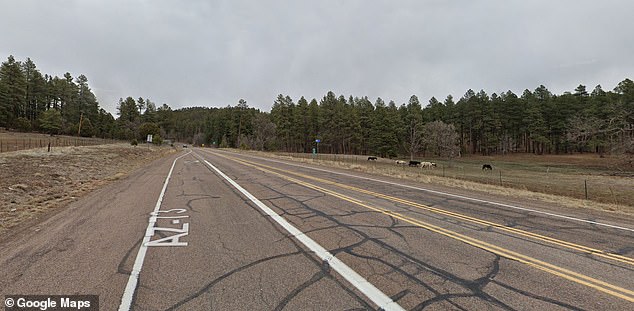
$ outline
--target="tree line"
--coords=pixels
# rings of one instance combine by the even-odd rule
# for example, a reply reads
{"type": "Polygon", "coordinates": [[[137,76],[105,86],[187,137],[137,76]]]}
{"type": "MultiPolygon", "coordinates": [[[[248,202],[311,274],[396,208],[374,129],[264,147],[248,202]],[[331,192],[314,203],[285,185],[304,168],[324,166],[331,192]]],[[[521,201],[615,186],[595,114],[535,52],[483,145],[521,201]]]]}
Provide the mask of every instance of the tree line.
{"type": "Polygon", "coordinates": [[[120,99],[117,106],[117,118],[100,108],[85,76],[74,78],[67,72],[62,78],[41,74],[30,59],[18,63],[11,55],[0,67],[0,127],[132,140],[142,139],[147,133],[192,144],[274,151],[335,153],[379,155],[383,157],[414,156],[432,156],[453,157],[466,154],[484,155],[514,153],[556,154],[586,152],[599,153],[634,153],[634,82],[629,79],[622,80],[614,89],[605,91],[599,84],[590,91],[582,84],[573,91],[554,95],[542,84],[533,91],[526,89],[519,96],[511,91],[489,94],[484,91],[467,90],[457,101],[450,95],[441,101],[432,96],[424,105],[415,94],[405,103],[386,102],[379,97],[372,102],[368,97],[343,96],[329,92],[320,99],[300,97],[296,101],[287,95],[280,94],[274,100],[270,113],[249,106],[245,100],[222,108],[193,107],[173,110],[166,104],[158,106],[148,99],[128,97],[120,99]]]}
{"type": "Polygon", "coordinates": [[[33,61],[29,58],[22,62],[17,60],[11,55],[0,66],[0,127],[25,131],[36,131],[54,134],[62,134],[78,136],[133,140],[142,139],[147,134],[156,134],[161,142],[159,121],[170,118],[165,114],[172,111],[166,104],[158,108],[150,99],[128,97],[120,100],[117,107],[118,118],[101,108],[88,83],[88,78],[82,74],[76,77],[67,72],[61,77],[41,73],[33,61]]]}
{"type": "Polygon", "coordinates": [[[432,97],[424,107],[415,95],[401,105],[378,98],[373,103],[366,97],[346,97],[329,92],[320,100],[301,97],[295,102],[291,97],[281,94],[274,100],[270,113],[251,108],[243,101],[234,107],[218,108],[188,108],[175,111],[173,130],[185,137],[192,137],[192,143],[263,150],[278,150],[292,152],[311,152],[314,147],[318,152],[350,154],[370,154],[386,157],[427,155],[432,156],[452,157],[467,154],[487,155],[513,153],[557,154],[574,153],[634,153],[634,82],[627,78],[610,91],[606,91],[598,84],[590,93],[583,84],[573,91],[555,95],[542,85],[531,91],[527,89],[519,96],[510,91],[488,94],[482,90],[477,93],[470,89],[456,101],[450,94],[442,102],[432,97]]]}

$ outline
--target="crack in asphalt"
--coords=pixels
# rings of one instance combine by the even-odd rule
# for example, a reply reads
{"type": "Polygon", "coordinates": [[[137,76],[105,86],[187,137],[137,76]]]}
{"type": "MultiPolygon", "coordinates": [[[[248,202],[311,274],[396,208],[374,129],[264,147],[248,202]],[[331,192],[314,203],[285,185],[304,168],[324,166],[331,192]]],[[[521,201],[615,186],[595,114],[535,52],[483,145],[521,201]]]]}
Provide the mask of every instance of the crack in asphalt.
{"type": "Polygon", "coordinates": [[[219,196],[207,195],[182,195],[185,196],[199,196],[198,198],[190,199],[185,204],[188,210],[192,212],[199,213],[192,205],[192,203],[197,201],[211,199],[215,199],[220,198],[219,196]]]}
{"type": "MultiPolygon", "coordinates": [[[[425,293],[430,293],[434,296],[418,303],[412,310],[422,310],[440,303],[446,303],[459,310],[469,309],[456,299],[464,298],[475,298],[506,310],[516,310],[512,307],[485,291],[491,283],[522,296],[572,310],[580,310],[579,307],[517,288],[495,279],[500,271],[500,260],[515,261],[500,256],[487,250],[480,250],[491,255],[493,259],[487,264],[482,276],[475,279],[466,279],[439,267],[425,262],[389,244],[382,238],[367,233],[367,229],[382,229],[403,242],[408,249],[412,248],[408,240],[401,231],[405,229],[424,230],[416,226],[404,225],[389,215],[390,224],[360,224],[346,218],[362,215],[380,214],[374,211],[347,211],[327,213],[309,205],[311,201],[328,196],[324,193],[306,188],[291,182],[281,182],[275,185],[276,189],[264,184],[270,180],[261,181],[258,176],[266,176],[266,173],[251,174],[245,173],[234,173],[232,180],[240,180],[243,187],[249,186],[265,188],[256,192],[258,197],[276,210],[279,214],[298,227],[309,225],[314,227],[301,232],[306,234],[332,231],[338,240],[334,239],[329,242],[336,242],[337,247],[329,251],[336,256],[343,253],[364,261],[373,276],[381,276],[387,279],[404,277],[407,281],[417,285],[425,293]],[[377,245],[385,253],[377,256],[368,255],[364,247],[370,248],[377,245]],[[422,278],[429,275],[439,278],[441,282],[435,281],[427,282],[422,278]],[[447,289],[447,282],[466,292],[447,289]],[[292,194],[297,192],[295,187],[302,187],[304,193],[292,194]],[[356,238],[351,240],[350,233],[356,238]]],[[[319,269],[316,273],[293,289],[276,305],[275,310],[283,310],[305,290],[326,278],[334,281],[353,298],[362,305],[361,309],[374,309],[368,302],[339,277],[334,275],[326,263],[319,261],[311,252],[307,252],[304,247],[226,181],[221,181],[239,198],[270,223],[274,229],[285,237],[277,241],[288,240],[296,247],[297,251],[262,258],[240,266],[212,280],[195,293],[174,304],[167,310],[173,310],[211,291],[213,287],[232,275],[242,272],[252,267],[290,256],[301,255],[313,262],[319,269]]],[[[442,215],[429,215],[401,204],[392,203],[397,207],[405,210],[410,213],[460,225],[464,227],[487,232],[492,231],[492,227],[477,226],[442,215]]],[[[520,213],[516,216],[506,216],[505,224],[510,227],[522,227],[532,224],[538,227],[543,226],[536,221],[537,217],[529,213],[520,213]]],[[[395,302],[409,296],[419,297],[413,288],[405,288],[391,297],[395,302]]],[[[559,226],[553,230],[591,230],[587,226],[559,226]]],[[[634,251],[634,247],[624,247],[614,252],[618,254],[626,254],[634,251]]],[[[519,237],[522,241],[554,248],[523,237],[519,237]]],[[[493,211],[475,211],[479,215],[494,215],[493,211]]],[[[517,239],[517,236],[501,232],[496,233],[517,239]]],[[[594,257],[589,257],[596,261],[604,262],[594,257]]],[[[593,225],[589,227],[605,230],[593,225]]],[[[618,232],[617,235],[631,237],[618,232]]],[[[543,228],[538,230],[548,231],[552,230],[543,228]]],[[[360,310],[358,307],[349,310],[360,310]]]]}
{"type": "MultiPolygon", "coordinates": [[[[630,271],[634,271],[634,267],[623,265],[605,258],[595,256],[587,252],[570,249],[561,249],[556,245],[548,243],[541,244],[539,240],[532,239],[527,237],[515,235],[509,232],[496,230],[494,227],[488,226],[483,227],[449,217],[440,216],[432,214],[426,214],[416,210],[411,210],[399,204],[394,205],[404,209],[409,213],[435,219],[481,232],[494,232],[499,235],[524,242],[558,251],[564,251],[573,254],[582,256],[592,261],[608,265],[612,267],[618,267],[630,271]]],[[[527,214],[523,214],[518,216],[513,216],[511,223],[519,223],[520,220],[524,224],[516,226],[525,228],[531,224],[538,230],[546,232],[557,232],[563,230],[579,230],[581,235],[591,232],[591,229],[580,225],[568,226],[557,226],[546,229],[540,227],[544,225],[530,220],[531,219],[537,219],[536,215],[527,214]]],[[[606,252],[622,255],[618,250],[612,251],[606,250],[606,252]]],[[[595,240],[594,243],[607,243],[610,241],[602,240],[595,240]]],[[[622,233],[621,237],[631,237],[626,233],[622,233]]],[[[604,228],[600,228],[594,225],[595,229],[600,229],[607,230],[604,228]]],[[[487,212],[475,214],[494,214],[487,212]]]]}
{"type": "Polygon", "coordinates": [[[634,253],[634,247],[627,246],[629,247],[624,247],[619,249],[615,251],[615,253],[621,255],[625,255],[629,253],[634,253]]]}
{"type": "Polygon", "coordinates": [[[322,269],[318,272],[313,275],[310,279],[305,282],[301,284],[293,290],[276,306],[274,310],[279,311],[283,310],[290,301],[291,301],[303,291],[315,283],[319,281],[330,274],[330,267],[325,261],[322,265],[322,269]]]}
{"type": "Polygon", "coordinates": [[[409,289],[408,289],[406,289],[402,291],[393,295],[390,297],[393,301],[397,302],[411,292],[410,291],[409,289]]]}
{"type": "MultiPolygon", "coordinates": [[[[304,247],[299,245],[294,239],[289,239],[297,251],[274,255],[256,260],[242,265],[210,281],[196,292],[170,306],[167,310],[175,310],[182,306],[206,293],[211,292],[213,288],[224,280],[238,273],[244,272],[250,268],[279,259],[297,255],[302,255],[319,268],[319,272],[305,282],[301,284],[291,291],[283,300],[278,303],[278,307],[282,309],[298,295],[307,288],[325,278],[331,279],[351,297],[363,307],[359,310],[365,310],[374,309],[371,305],[341,281],[333,277],[327,263],[317,260],[312,253],[307,251],[304,247]]],[[[287,232],[280,227],[269,217],[264,214],[250,201],[246,199],[229,184],[225,181],[223,181],[235,194],[253,210],[269,222],[276,231],[287,239],[289,237],[287,232]]],[[[213,300],[210,296],[210,304],[213,305],[213,300]]],[[[283,195],[279,198],[284,198],[287,196],[283,195]]],[[[227,246],[223,244],[223,249],[227,246]]],[[[236,180],[239,178],[232,178],[236,180]]]]}
{"type": "Polygon", "coordinates": [[[124,256],[120,261],[117,268],[117,273],[126,275],[130,275],[131,274],[131,270],[129,270],[125,269],[125,265],[128,260],[134,251],[137,250],[143,239],[143,237],[142,237],[132,246],[131,246],[124,256]]]}
{"type": "Polygon", "coordinates": [[[523,295],[530,298],[543,301],[549,303],[568,309],[581,311],[585,309],[582,309],[574,306],[563,302],[554,300],[550,298],[538,295],[515,288],[509,285],[502,282],[496,280],[492,280],[491,284],[495,284],[502,287],[506,289],[523,295]]]}
{"type": "Polygon", "coordinates": [[[231,270],[220,276],[214,279],[209,282],[195,293],[179,301],[166,309],[167,310],[174,310],[190,301],[195,299],[213,289],[213,287],[225,279],[235,274],[255,266],[271,261],[278,259],[292,256],[296,255],[301,254],[301,251],[297,251],[295,252],[285,253],[271,256],[259,259],[231,270]]]}
{"type": "MultiPolygon", "coordinates": [[[[437,298],[443,295],[431,286],[422,282],[419,278],[388,262],[379,258],[358,254],[354,252],[354,248],[357,248],[369,242],[374,242],[384,249],[388,250],[390,254],[397,254],[408,259],[407,261],[403,261],[403,264],[414,262],[424,269],[472,291],[474,293],[469,296],[476,296],[504,308],[510,309],[505,304],[480,290],[474,290],[479,287],[471,285],[473,281],[463,279],[438,268],[426,264],[412,257],[376,238],[370,236],[355,227],[384,228],[391,228],[393,231],[398,224],[397,220],[390,217],[392,223],[388,226],[366,225],[357,225],[344,223],[336,219],[332,216],[309,206],[303,202],[287,196],[286,198],[294,201],[299,204],[302,208],[307,209],[319,216],[323,217],[336,224],[336,227],[342,227],[351,230],[358,236],[362,237],[362,240],[349,246],[336,249],[329,251],[334,255],[344,252],[356,257],[365,259],[369,261],[374,261],[389,267],[394,271],[406,276],[412,281],[422,286],[436,295],[437,298]]],[[[486,279],[492,279],[495,275],[487,275],[479,279],[481,283],[486,279]]],[[[259,185],[267,188],[271,191],[277,192],[283,194],[265,185],[259,185]]],[[[495,266],[499,260],[499,256],[496,255],[495,266]]],[[[280,209],[282,208],[270,202],[269,203],[280,209]]],[[[375,266],[369,265],[370,269],[374,270],[375,266]]],[[[495,274],[500,268],[495,268],[495,274]]],[[[451,304],[454,302],[447,301],[451,304]]],[[[484,283],[480,288],[484,287],[484,283]]]]}
{"type": "MultiPolygon", "coordinates": [[[[353,212],[336,215],[328,214],[310,206],[303,200],[298,200],[291,196],[264,184],[251,181],[252,183],[276,193],[276,198],[294,201],[299,206],[293,209],[303,210],[301,214],[292,212],[293,208],[283,208],[271,201],[267,202],[283,212],[279,213],[304,220],[322,216],[333,224],[324,227],[306,230],[305,233],[344,228],[352,232],[357,236],[362,237],[361,241],[329,251],[334,255],[344,252],[352,256],[376,262],[392,269],[389,273],[396,272],[434,294],[433,298],[421,302],[412,310],[422,310],[439,302],[446,302],[458,309],[467,310],[457,302],[451,300],[455,298],[461,298],[474,297],[482,300],[507,310],[515,309],[491,295],[485,292],[485,287],[494,281],[499,269],[500,256],[491,252],[483,250],[495,257],[489,266],[489,271],[483,276],[474,280],[465,279],[440,268],[425,263],[395,248],[378,238],[371,237],[358,228],[380,228],[385,229],[394,234],[409,245],[405,237],[398,230],[404,228],[410,228],[421,229],[414,226],[399,226],[399,221],[390,216],[391,224],[386,226],[374,225],[361,225],[343,222],[337,219],[343,215],[350,216],[357,214],[353,212]],[[414,264],[418,271],[416,274],[423,272],[430,273],[469,291],[466,293],[442,293],[434,288],[433,285],[427,284],[415,275],[407,272],[401,267],[408,264],[414,264]],[[402,260],[401,265],[395,265],[381,258],[363,255],[354,251],[355,248],[359,248],[368,243],[373,243],[388,251],[392,255],[399,256],[402,260]],[[306,211],[310,211],[315,215],[307,215],[306,211]]],[[[514,288],[514,292],[527,297],[563,307],[577,309],[570,305],[559,301],[514,288]]],[[[395,295],[400,299],[412,293],[411,291],[405,292],[403,291],[395,295]]],[[[374,265],[368,265],[375,275],[377,274],[374,265]]],[[[533,215],[525,215],[520,218],[533,218],[533,215]]],[[[438,217],[446,220],[446,217],[438,217]]],[[[514,287],[507,285],[509,289],[514,287]]]]}

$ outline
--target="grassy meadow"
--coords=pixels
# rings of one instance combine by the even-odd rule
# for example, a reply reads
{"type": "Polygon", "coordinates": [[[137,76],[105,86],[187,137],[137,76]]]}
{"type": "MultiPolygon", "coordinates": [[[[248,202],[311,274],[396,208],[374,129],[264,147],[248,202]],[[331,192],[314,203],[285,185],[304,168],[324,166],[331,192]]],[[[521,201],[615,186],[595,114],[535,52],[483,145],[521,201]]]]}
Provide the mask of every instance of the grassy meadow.
{"type": "MultiPolygon", "coordinates": [[[[376,161],[368,161],[366,156],[321,154],[315,157],[310,154],[286,153],[276,153],[276,156],[303,161],[309,161],[326,165],[343,167],[365,172],[401,178],[434,182],[449,186],[465,187],[464,181],[512,189],[523,190],[585,200],[587,191],[587,200],[614,205],[634,207],[634,166],[632,157],[622,156],[606,156],[602,158],[595,154],[557,155],[548,155],[518,154],[494,156],[471,156],[453,159],[417,158],[415,160],[436,162],[437,167],[432,169],[424,169],[417,167],[400,166],[395,164],[395,159],[380,158],[376,161]],[[482,164],[491,164],[494,170],[482,170],[482,164]]],[[[471,185],[466,188],[476,189],[478,186],[471,185]]]]}

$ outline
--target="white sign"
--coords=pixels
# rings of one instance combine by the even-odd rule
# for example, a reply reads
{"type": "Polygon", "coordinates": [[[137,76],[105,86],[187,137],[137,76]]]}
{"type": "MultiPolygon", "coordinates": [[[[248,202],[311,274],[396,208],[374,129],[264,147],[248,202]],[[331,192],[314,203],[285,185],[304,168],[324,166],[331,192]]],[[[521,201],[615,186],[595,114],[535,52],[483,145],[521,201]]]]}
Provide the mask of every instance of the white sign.
{"type": "Polygon", "coordinates": [[[152,142],[153,136],[152,134],[148,134],[147,137],[147,142],[150,143],[152,142]]]}

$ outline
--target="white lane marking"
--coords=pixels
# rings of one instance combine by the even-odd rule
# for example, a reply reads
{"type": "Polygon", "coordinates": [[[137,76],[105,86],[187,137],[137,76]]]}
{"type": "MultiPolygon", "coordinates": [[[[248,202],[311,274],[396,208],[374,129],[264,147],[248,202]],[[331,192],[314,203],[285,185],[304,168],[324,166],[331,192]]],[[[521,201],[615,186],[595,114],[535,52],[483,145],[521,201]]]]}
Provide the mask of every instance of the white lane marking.
{"type": "MultiPolygon", "coordinates": [[[[138,280],[147,250],[147,243],[149,242],[152,235],[150,233],[155,223],[150,220],[144,234],[143,240],[140,246],[131,272],[128,281],[121,299],[121,301],[118,311],[126,311],[130,310],[133,297],[137,286],[138,280]]],[[[158,215],[163,198],[170,178],[177,160],[188,155],[193,151],[190,150],[187,154],[181,155],[174,160],[167,176],[165,180],[160,194],[154,209],[151,215],[158,215]]]]}
{"type": "Polygon", "coordinates": [[[340,175],[350,177],[372,181],[411,189],[418,190],[445,196],[457,198],[465,200],[493,205],[545,215],[557,218],[586,223],[599,226],[607,227],[620,230],[634,232],[634,228],[631,228],[594,221],[543,211],[507,204],[479,199],[455,194],[418,187],[372,178],[322,169],[304,166],[297,164],[259,157],[250,155],[243,155],[248,157],[255,158],[271,162],[293,166],[340,175]]]}
{"type": "Polygon", "coordinates": [[[247,191],[217,168],[206,160],[203,160],[206,164],[238,190],[269,216],[274,220],[294,237],[316,254],[322,260],[328,263],[332,269],[336,271],[373,302],[382,310],[404,310],[403,308],[365,279],[305,234],[296,228],[247,191]]]}

